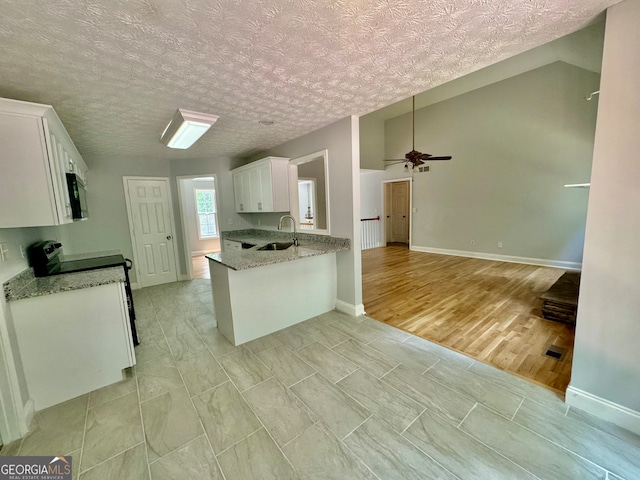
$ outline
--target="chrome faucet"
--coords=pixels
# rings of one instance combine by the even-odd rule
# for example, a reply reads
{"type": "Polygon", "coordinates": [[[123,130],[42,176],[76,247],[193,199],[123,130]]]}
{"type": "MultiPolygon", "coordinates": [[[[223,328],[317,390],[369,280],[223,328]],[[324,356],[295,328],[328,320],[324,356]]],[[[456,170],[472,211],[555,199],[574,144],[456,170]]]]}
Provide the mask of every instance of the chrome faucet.
{"type": "Polygon", "coordinates": [[[294,246],[298,246],[297,232],[296,227],[296,222],[294,217],[288,214],[281,217],[280,217],[278,225],[278,230],[282,230],[282,223],[284,219],[288,218],[292,221],[291,222],[293,229],[293,242],[294,246]]]}

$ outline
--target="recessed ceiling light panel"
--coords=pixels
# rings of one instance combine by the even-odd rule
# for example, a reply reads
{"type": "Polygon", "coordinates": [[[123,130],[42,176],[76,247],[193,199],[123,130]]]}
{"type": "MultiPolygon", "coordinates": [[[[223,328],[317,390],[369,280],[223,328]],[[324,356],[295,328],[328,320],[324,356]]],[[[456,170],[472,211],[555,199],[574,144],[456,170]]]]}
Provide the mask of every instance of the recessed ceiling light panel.
{"type": "Polygon", "coordinates": [[[165,129],[161,136],[160,141],[170,148],[181,149],[186,149],[192,146],[217,120],[218,116],[195,112],[182,109],[178,109],[174,116],[165,129]]]}

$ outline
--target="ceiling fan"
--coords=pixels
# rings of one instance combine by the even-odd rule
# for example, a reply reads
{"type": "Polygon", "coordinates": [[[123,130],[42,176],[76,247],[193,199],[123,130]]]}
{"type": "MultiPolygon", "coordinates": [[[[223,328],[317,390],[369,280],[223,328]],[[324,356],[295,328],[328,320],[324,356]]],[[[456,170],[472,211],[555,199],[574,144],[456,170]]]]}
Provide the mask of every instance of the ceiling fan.
{"type": "Polygon", "coordinates": [[[417,166],[424,164],[424,161],[444,160],[448,160],[452,159],[452,156],[434,156],[430,154],[420,152],[415,150],[415,96],[412,97],[412,151],[406,153],[404,159],[398,159],[384,160],[389,165],[404,163],[405,165],[405,170],[412,169],[417,166]]]}

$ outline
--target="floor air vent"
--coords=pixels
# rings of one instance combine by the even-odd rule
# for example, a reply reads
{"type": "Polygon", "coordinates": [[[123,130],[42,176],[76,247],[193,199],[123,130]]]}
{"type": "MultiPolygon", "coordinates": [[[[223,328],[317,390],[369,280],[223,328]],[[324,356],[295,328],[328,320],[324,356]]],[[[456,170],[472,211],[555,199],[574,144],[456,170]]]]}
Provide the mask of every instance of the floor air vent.
{"type": "Polygon", "coordinates": [[[561,347],[554,345],[549,345],[546,349],[544,355],[552,358],[556,360],[561,361],[564,357],[566,353],[566,348],[561,347]]]}

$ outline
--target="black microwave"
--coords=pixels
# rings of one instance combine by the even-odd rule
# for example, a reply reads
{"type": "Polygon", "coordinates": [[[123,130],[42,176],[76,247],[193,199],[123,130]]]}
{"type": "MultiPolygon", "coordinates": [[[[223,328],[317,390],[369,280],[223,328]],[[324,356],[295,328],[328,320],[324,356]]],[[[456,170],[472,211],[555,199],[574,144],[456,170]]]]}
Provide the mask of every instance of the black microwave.
{"type": "Polygon", "coordinates": [[[67,173],[66,176],[69,195],[70,207],[73,220],[79,220],[88,218],[88,209],[87,205],[85,184],[75,173],[67,173]]]}

